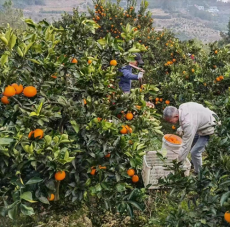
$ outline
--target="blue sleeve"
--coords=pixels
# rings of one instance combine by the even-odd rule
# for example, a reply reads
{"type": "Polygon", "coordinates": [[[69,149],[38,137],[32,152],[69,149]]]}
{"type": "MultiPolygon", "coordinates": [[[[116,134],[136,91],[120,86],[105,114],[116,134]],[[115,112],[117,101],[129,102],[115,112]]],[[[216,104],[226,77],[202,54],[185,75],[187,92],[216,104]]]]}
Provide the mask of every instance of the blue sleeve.
{"type": "Polygon", "coordinates": [[[124,68],[120,70],[123,74],[123,76],[127,79],[134,80],[138,80],[138,75],[133,74],[127,69],[124,68]]]}

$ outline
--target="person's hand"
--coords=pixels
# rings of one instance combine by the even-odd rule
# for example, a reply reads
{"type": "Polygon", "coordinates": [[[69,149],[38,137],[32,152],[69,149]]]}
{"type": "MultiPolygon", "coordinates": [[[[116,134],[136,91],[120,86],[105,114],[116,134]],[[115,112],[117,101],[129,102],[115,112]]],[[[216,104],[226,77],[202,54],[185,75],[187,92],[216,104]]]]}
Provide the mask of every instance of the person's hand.
{"type": "Polygon", "coordinates": [[[138,75],[138,79],[142,79],[143,77],[143,72],[139,72],[138,75]]]}
{"type": "Polygon", "coordinates": [[[176,132],[176,135],[177,133],[180,137],[181,136],[183,135],[183,131],[181,127],[179,127],[176,132]]]}
{"type": "Polygon", "coordinates": [[[146,102],[146,106],[148,106],[150,108],[155,108],[155,105],[154,104],[150,102],[146,102]]]}

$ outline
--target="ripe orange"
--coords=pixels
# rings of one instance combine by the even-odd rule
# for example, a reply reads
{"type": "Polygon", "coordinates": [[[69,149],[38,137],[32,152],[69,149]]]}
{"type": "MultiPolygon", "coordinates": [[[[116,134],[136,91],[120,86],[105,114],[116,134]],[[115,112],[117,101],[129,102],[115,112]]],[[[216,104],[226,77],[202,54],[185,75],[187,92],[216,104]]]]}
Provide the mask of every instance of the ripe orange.
{"type": "Polygon", "coordinates": [[[23,89],[23,87],[20,83],[20,85],[18,85],[15,83],[10,86],[13,86],[15,88],[16,92],[16,94],[18,94],[22,93],[23,89]]]}
{"type": "Polygon", "coordinates": [[[122,125],[122,129],[120,131],[121,134],[127,134],[128,132],[128,130],[126,126],[122,125]]]}
{"type": "Polygon", "coordinates": [[[28,135],[29,140],[32,136],[34,132],[35,131],[31,131],[28,135]]]}
{"type": "Polygon", "coordinates": [[[223,75],[219,76],[220,80],[223,80],[225,78],[222,76],[223,75]]]}
{"type": "Polygon", "coordinates": [[[213,68],[216,69],[218,67],[215,65],[213,65],[213,68]]]}
{"type": "Polygon", "coordinates": [[[92,169],[90,173],[91,175],[95,175],[96,173],[96,169],[92,169]]]}
{"type": "Polygon", "coordinates": [[[132,133],[133,129],[132,131],[132,128],[127,125],[126,126],[126,127],[128,131],[128,133],[132,133]]]}
{"type": "Polygon", "coordinates": [[[133,169],[129,169],[128,171],[127,169],[127,174],[131,177],[135,174],[135,170],[133,169]]]}
{"type": "Polygon", "coordinates": [[[164,102],[168,105],[171,103],[169,102],[171,101],[167,100],[164,102]]]}
{"type": "Polygon", "coordinates": [[[207,84],[206,83],[203,84],[206,88],[207,84]]]}
{"type": "Polygon", "coordinates": [[[177,128],[173,125],[172,124],[172,129],[175,130],[177,128]]]}
{"type": "Polygon", "coordinates": [[[106,166],[103,166],[99,165],[99,169],[106,169],[106,166]]]}
{"type": "Polygon", "coordinates": [[[56,195],[52,194],[47,198],[49,201],[53,201],[55,197],[55,196],[56,195]]]}
{"type": "Polygon", "coordinates": [[[194,69],[191,70],[193,74],[195,71],[194,69]]]}
{"type": "Polygon", "coordinates": [[[58,181],[63,181],[61,180],[65,179],[66,175],[65,171],[59,171],[55,173],[55,179],[58,181]]]}
{"type": "Polygon", "coordinates": [[[136,109],[140,110],[141,108],[141,106],[136,105],[136,107],[135,105],[136,109]]]}
{"type": "Polygon", "coordinates": [[[34,132],[34,138],[40,137],[38,138],[41,139],[42,139],[44,135],[44,133],[42,129],[38,129],[34,130],[33,134],[34,132]]]}
{"type": "Polygon", "coordinates": [[[84,101],[84,105],[88,104],[87,103],[86,99],[82,100],[84,101]]]}
{"type": "Polygon", "coordinates": [[[226,222],[230,223],[230,215],[229,211],[226,211],[224,215],[224,218],[226,222]]]}
{"type": "Polygon", "coordinates": [[[160,98],[160,102],[164,101],[162,100],[164,99],[160,98]]]}
{"type": "Polygon", "coordinates": [[[117,61],[115,60],[111,60],[110,63],[111,66],[116,66],[117,65],[117,61]]]}
{"type": "Polygon", "coordinates": [[[133,183],[137,183],[139,180],[139,179],[138,175],[133,175],[132,177],[132,181],[133,183]]]}
{"type": "Polygon", "coordinates": [[[105,156],[106,158],[110,158],[111,154],[109,153],[106,155],[105,156]]]}
{"type": "Polygon", "coordinates": [[[55,75],[51,75],[52,78],[56,79],[58,77],[55,75]]]}
{"type": "Polygon", "coordinates": [[[92,62],[93,61],[89,59],[88,62],[88,64],[91,64],[92,62]]]}
{"type": "Polygon", "coordinates": [[[73,63],[77,64],[78,62],[79,61],[75,58],[73,58],[72,60],[72,64],[73,63]]]}
{"type": "Polygon", "coordinates": [[[4,104],[9,104],[10,103],[7,96],[3,96],[1,99],[1,102],[4,104]]]}
{"type": "Polygon", "coordinates": [[[216,81],[219,82],[220,80],[219,76],[218,78],[217,76],[216,81]]]}
{"type": "Polygon", "coordinates": [[[159,100],[159,98],[156,98],[155,101],[158,102],[159,100]]]}
{"type": "Polygon", "coordinates": [[[16,91],[14,87],[9,85],[9,86],[6,87],[4,92],[3,95],[9,97],[11,97],[15,95],[16,93],[16,91]]]}
{"type": "Polygon", "coordinates": [[[37,93],[37,89],[36,88],[32,86],[29,86],[25,88],[23,92],[23,94],[27,97],[34,97],[37,93]]]}
{"type": "Polygon", "coordinates": [[[176,62],[176,59],[173,59],[173,62],[176,62]]]}
{"type": "Polygon", "coordinates": [[[133,118],[133,114],[129,112],[129,113],[126,114],[126,119],[128,120],[132,120],[133,118]]]}
{"type": "Polygon", "coordinates": [[[187,73],[185,72],[187,71],[183,71],[183,74],[187,73]]]}
{"type": "Polygon", "coordinates": [[[215,50],[215,54],[218,54],[218,50],[215,50]]]}

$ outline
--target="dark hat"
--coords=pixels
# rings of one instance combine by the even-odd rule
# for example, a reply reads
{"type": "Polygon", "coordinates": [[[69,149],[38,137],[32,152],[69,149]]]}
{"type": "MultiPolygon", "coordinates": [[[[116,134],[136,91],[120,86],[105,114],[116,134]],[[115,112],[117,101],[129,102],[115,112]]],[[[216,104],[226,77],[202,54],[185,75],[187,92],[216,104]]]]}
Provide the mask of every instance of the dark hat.
{"type": "Polygon", "coordinates": [[[136,57],[134,59],[139,63],[137,64],[143,65],[144,63],[142,59],[140,54],[139,53],[135,53],[136,57]]]}

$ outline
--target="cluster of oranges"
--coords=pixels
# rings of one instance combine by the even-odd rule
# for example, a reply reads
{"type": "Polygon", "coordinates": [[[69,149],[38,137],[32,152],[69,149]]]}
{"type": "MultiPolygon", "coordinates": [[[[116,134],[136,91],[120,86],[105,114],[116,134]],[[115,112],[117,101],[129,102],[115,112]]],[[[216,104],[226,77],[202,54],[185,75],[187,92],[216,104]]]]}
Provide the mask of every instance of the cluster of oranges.
{"type": "MultiPolygon", "coordinates": [[[[95,175],[96,173],[96,167],[94,166],[92,167],[91,168],[91,172],[90,173],[91,175],[95,175]]],[[[99,165],[99,167],[98,165],[99,169],[104,169],[102,170],[108,169],[106,168],[108,167],[104,166],[99,165]]],[[[109,155],[109,157],[110,157],[110,156],[109,155]]]]}
{"type": "Polygon", "coordinates": [[[168,61],[163,65],[168,66],[173,64],[173,61],[168,61]]]}
{"type": "Polygon", "coordinates": [[[33,134],[34,138],[37,138],[42,139],[44,135],[44,131],[41,129],[34,129],[36,130],[32,131],[28,134],[28,137],[30,140],[33,134]]]}
{"type": "Polygon", "coordinates": [[[158,103],[163,101],[163,98],[157,98],[159,97],[155,98],[155,104],[159,104],[158,103]]]}
{"type": "Polygon", "coordinates": [[[127,125],[122,125],[122,129],[120,131],[121,134],[125,134],[132,133],[132,131],[133,131],[131,127],[127,125]]]}
{"type": "MultiPolygon", "coordinates": [[[[66,175],[65,171],[59,171],[55,173],[55,180],[60,181],[64,180],[66,176],[66,175]]],[[[49,195],[47,199],[50,201],[53,201],[55,199],[55,195],[53,193],[49,195]]]]}
{"type": "Polygon", "coordinates": [[[95,8],[95,18],[92,19],[95,21],[99,21],[100,20],[100,16],[103,17],[107,16],[106,15],[105,10],[103,7],[103,6],[96,5],[95,8]]]}
{"type": "Polygon", "coordinates": [[[37,93],[37,92],[36,88],[32,86],[27,86],[29,87],[23,88],[23,86],[21,84],[19,85],[15,83],[11,85],[8,85],[5,89],[3,93],[3,97],[1,98],[1,102],[4,104],[9,104],[10,102],[8,98],[17,95],[21,94],[23,91],[24,96],[29,97],[34,97],[37,93]]]}
{"type": "Polygon", "coordinates": [[[224,78],[222,75],[216,78],[216,82],[219,82],[223,80],[224,78]]]}
{"type": "Polygon", "coordinates": [[[128,176],[132,177],[132,181],[133,183],[137,183],[139,180],[139,179],[138,175],[135,175],[135,170],[133,169],[128,169],[127,172],[128,176]]]}
{"type": "Polygon", "coordinates": [[[175,144],[181,144],[181,142],[175,137],[171,135],[167,136],[164,136],[165,139],[169,142],[175,144]]]}

